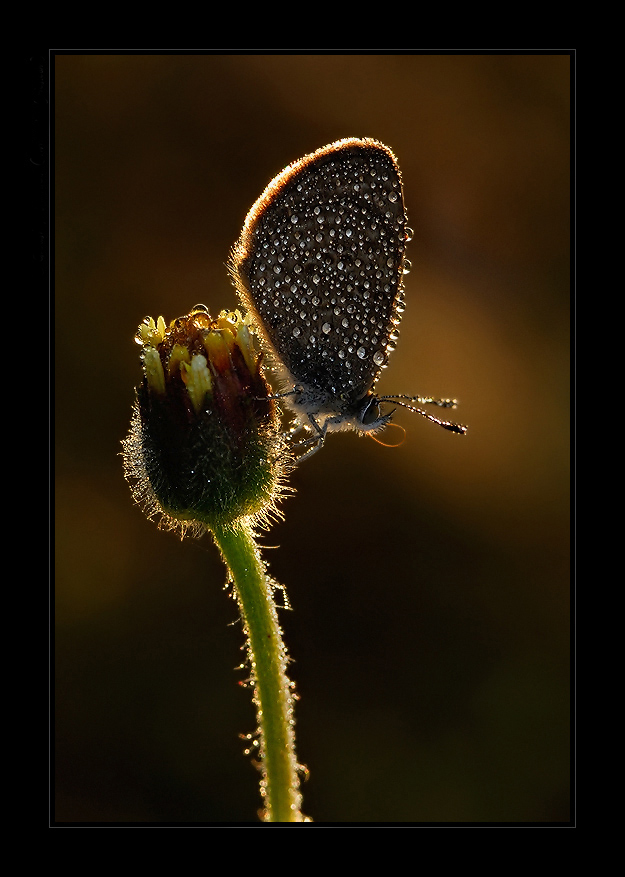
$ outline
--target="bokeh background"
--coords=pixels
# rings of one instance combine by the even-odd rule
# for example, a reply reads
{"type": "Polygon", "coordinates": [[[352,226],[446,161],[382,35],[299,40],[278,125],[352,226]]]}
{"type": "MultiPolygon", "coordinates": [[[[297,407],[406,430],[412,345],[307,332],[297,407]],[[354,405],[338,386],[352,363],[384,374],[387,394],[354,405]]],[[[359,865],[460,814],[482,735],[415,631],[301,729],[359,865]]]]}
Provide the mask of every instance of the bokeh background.
{"type": "Polygon", "coordinates": [[[343,136],[371,136],[391,145],[401,164],[412,239],[402,335],[378,390],[458,397],[457,418],[471,427],[467,438],[456,437],[405,411],[395,416],[408,432],[402,446],[391,450],[354,434],[335,435],[291,477],[297,493],[283,504],[285,518],[264,537],[272,573],[286,588],[292,609],[281,616],[300,697],[297,714],[298,755],[311,771],[304,788],[304,811],[321,823],[557,823],[569,820],[569,508],[570,56],[554,54],[423,55],[63,54],[53,57],[55,238],[55,689],[56,818],[59,822],[183,824],[256,823],[259,779],[239,737],[255,726],[249,691],[239,685],[243,642],[235,605],[224,590],[225,570],[209,539],[182,542],[142,517],[123,478],[120,451],[141,369],[133,333],[146,314],[172,319],[202,301],[215,313],[237,303],[224,265],[250,206],[271,178],[289,162],[343,136]]]}

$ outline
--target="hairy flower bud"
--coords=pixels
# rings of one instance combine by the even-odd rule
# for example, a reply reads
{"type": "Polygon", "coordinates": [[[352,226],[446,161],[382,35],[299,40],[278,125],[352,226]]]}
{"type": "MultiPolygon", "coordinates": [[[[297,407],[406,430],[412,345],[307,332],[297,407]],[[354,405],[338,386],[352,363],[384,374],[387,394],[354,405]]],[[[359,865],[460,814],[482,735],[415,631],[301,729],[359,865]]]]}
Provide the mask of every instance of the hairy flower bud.
{"type": "Polygon", "coordinates": [[[161,524],[184,532],[227,526],[244,517],[261,523],[276,513],[275,500],[279,497],[288,460],[275,402],[261,370],[261,356],[254,351],[249,324],[239,312],[222,312],[215,321],[203,305],[197,305],[186,315],[174,320],[167,326],[163,318],[145,318],[134,339],[141,345],[144,377],[138,389],[129,435],[123,443],[124,469],[135,496],[150,518],[160,514],[161,524]]]}

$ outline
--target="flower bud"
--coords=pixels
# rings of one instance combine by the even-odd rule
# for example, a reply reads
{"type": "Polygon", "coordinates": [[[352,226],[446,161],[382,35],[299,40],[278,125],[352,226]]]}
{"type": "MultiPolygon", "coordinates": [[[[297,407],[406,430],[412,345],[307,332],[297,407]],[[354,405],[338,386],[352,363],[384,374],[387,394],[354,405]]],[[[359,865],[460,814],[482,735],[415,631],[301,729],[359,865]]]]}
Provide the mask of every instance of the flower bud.
{"type": "Polygon", "coordinates": [[[281,491],[288,458],[275,402],[261,370],[261,356],[254,351],[249,323],[239,312],[222,311],[215,321],[203,305],[199,305],[167,326],[163,318],[146,318],[139,328],[135,340],[141,345],[144,377],[138,389],[129,435],[123,443],[124,468],[135,498],[149,516],[160,515],[160,525],[175,528],[183,535],[190,528],[195,534],[206,528],[223,528],[244,517],[261,524],[276,513],[275,503],[281,491]]]}

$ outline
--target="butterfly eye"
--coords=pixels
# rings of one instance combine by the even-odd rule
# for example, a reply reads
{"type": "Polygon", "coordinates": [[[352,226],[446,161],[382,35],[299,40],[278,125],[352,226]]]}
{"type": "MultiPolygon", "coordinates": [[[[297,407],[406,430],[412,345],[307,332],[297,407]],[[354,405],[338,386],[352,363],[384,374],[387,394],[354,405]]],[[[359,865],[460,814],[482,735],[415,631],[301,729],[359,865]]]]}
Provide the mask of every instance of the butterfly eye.
{"type": "Polygon", "coordinates": [[[374,396],[371,396],[365,407],[362,409],[361,418],[363,425],[369,425],[378,420],[380,416],[380,411],[378,399],[374,396]]]}

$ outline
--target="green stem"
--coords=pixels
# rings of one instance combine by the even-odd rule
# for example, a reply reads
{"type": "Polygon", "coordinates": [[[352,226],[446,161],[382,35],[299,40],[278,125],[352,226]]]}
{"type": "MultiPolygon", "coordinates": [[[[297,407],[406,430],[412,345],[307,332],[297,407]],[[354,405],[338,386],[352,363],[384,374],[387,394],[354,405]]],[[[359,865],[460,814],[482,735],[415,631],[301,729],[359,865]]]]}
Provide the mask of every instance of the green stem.
{"type": "Polygon", "coordinates": [[[265,822],[300,822],[304,820],[300,809],[301,798],[295,753],[293,705],[294,700],[286,673],[287,658],[278,621],[271,583],[268,577],[250,526],[240,521],[229,527],[211,531],[231,573],[248,641],[248,648],[259,726],[262,779],[261,792],[264,796],[265,822]]]}

